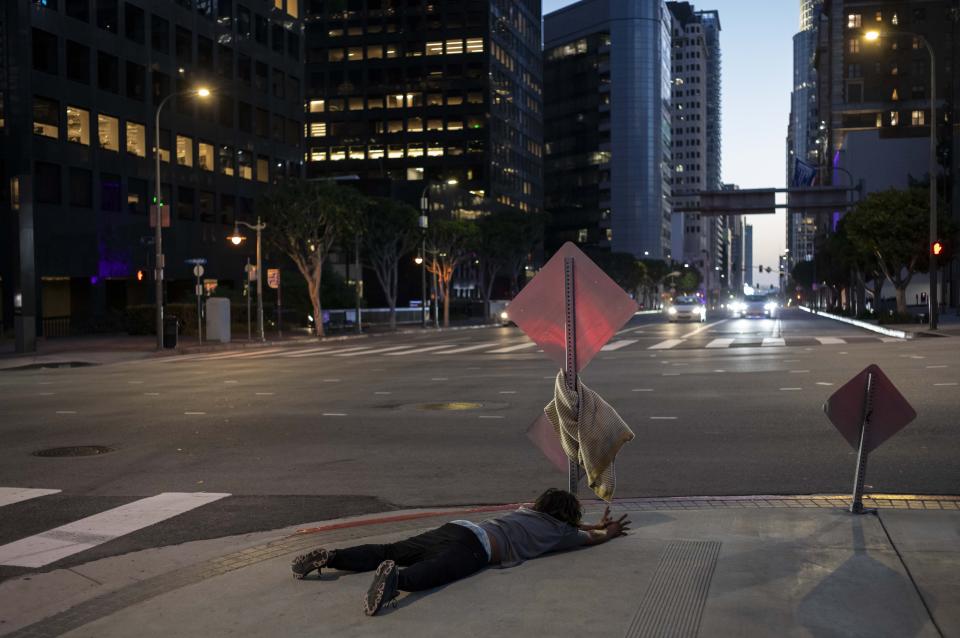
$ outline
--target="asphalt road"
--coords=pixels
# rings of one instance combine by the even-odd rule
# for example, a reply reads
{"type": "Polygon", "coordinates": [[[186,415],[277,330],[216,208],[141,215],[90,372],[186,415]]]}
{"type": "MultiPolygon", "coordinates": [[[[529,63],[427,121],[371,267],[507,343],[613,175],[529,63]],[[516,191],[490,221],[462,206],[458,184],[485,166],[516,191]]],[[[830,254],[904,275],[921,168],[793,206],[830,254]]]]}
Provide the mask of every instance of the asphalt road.
{"type": "MultiPolygon", "coordinates": [[[[231,496],[45,567],[56,567],[140,548],[401,507],[510,502],[531,498],[548,486],[565,486],[566,476],[552,467],[524,434],[551,396],[555,368],[514,326],[428,334],[378,336],[330,344],[154,359],[83,368],[0,372],[0,487],[52,489],[59,493],[0,507],[0,545],[127,503],[166,492],[218,492],[231,496]],[[32,455],[43,448],[100,444],[115,451],[95,457],[43,458],[32,455]],[[435,409],[449,402],[466,409],[435,409]]],[[[776,320],[746,320],[711,317],[706,324],[667,324],[660,316],[636,316],[587,367],[581,378],[619,411],[637,435],[619,455],[617,496],[837,493],[849,491],[856,456],[821,412],[825,399],[869,363],[878,363],[919,413],[916,421],[870,456],[867,482],[869,492],[960,493],[960,464],[956,460],[960,340],[944,337],[899,341],[792,310],[776,320]]],[[[0,566],[0,579],[24,572],[24,568],[0,566]]]]}

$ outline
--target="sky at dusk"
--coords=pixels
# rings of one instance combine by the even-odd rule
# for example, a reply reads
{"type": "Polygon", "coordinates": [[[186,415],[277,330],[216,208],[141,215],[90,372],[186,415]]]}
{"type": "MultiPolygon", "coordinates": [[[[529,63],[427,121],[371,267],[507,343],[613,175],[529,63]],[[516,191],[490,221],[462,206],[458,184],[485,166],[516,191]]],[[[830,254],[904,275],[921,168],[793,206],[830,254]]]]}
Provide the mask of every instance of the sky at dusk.
{"type": "MultiPolygon", "coordinates": [[[[721,26],[722,72],[722,178],[724,182],[736,184],[743,188],[784,187],[786,178],[785,149],[792,83],[792,38],[799,28],[799,0],[778,0],[760,3],[743,0],[713,0],[692,3],[697,10],[719,10],[721,26]]],[[[785,214],[780,212],[772,216],[754,216],[747,219],[754,227],[754,267],[770,265],[775,271],[769,275],[764,273],[758,283],[764,287],[778,284],[777,266],[779,256],[785,248],[785,214]]],[[[573,0],[543,0],[544,14],[574,3],[573,0]]]]}

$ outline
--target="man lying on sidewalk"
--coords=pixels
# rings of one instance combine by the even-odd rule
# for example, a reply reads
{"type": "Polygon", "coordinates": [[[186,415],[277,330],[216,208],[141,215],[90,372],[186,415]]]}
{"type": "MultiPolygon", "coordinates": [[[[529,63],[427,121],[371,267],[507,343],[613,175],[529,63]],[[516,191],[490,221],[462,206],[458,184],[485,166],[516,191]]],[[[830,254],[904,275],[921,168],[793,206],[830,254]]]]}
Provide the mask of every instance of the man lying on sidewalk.
{"type": "Polygon", "coordinates": [[[295,577],[302,579],[313,571],[324,567],[357,572],[377,570],[364,600],[364,612],[370,617],[397,597],[399,590],[411,592],[430,589],[470,576],[488,565],[510,567],[545,553],[603,543],[626,533],[630,522],[625,515],[613,521],[607,507],[597,525],[581,524],[582,508],[577,498],[569,492],[551,488],[544,492],[530,508],[522,507],[501,517],[486,520],[478,524],[463,520],[453,521],[433,530],[399,542],[382,545],[371,544],[332,550],[319,548],[295,558],[291,566],[295,577]]]}

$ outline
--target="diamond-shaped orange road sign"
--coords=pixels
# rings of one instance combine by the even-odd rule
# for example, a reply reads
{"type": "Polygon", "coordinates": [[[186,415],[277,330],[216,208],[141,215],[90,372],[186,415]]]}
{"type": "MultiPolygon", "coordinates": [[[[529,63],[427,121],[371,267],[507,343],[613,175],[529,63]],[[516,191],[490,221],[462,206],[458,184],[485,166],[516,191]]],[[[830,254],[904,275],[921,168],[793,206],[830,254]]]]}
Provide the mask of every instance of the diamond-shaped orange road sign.
{"type": "Polygon", "coordinates": [[[543,349],[544,353],[562,369],[565,365],[565,303],[564,258],[574,257],[574,282],[577,372],[581,371],[609,340],[637,310],[637,303],[576,246],[569,242],[562,246],[543,268],[509,305],[507,312],[512,321],[543,349]]]}
{"type": "Polygon", "coordinates": [[[824,411],[834,426],[855,450],[860,446],[860,429],[863,419],[864,404],[866,399],[867,375],[872,373],[873,397],[869,420],[869,426],[865,448],[867,452],[871,452],[901,429],[915,419],[916,413],[908,402],[876,364],[871,364],[833,394],[824,405],[824,411]]]}

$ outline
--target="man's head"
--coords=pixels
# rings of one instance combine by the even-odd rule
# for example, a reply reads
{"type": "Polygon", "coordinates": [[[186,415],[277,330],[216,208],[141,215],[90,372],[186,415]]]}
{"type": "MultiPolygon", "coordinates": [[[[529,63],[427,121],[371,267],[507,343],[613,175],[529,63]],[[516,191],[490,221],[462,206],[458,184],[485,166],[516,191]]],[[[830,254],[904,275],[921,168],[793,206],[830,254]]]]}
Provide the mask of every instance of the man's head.
{"type": "Polygon", "coordinates": [[[550,488],[538,497],[532,509],[539,512],[547,514],[560,521],[575,526],[579,525],[582,517],[582,508],[577,498],[570,492],[554,488],[550,488]]]}

